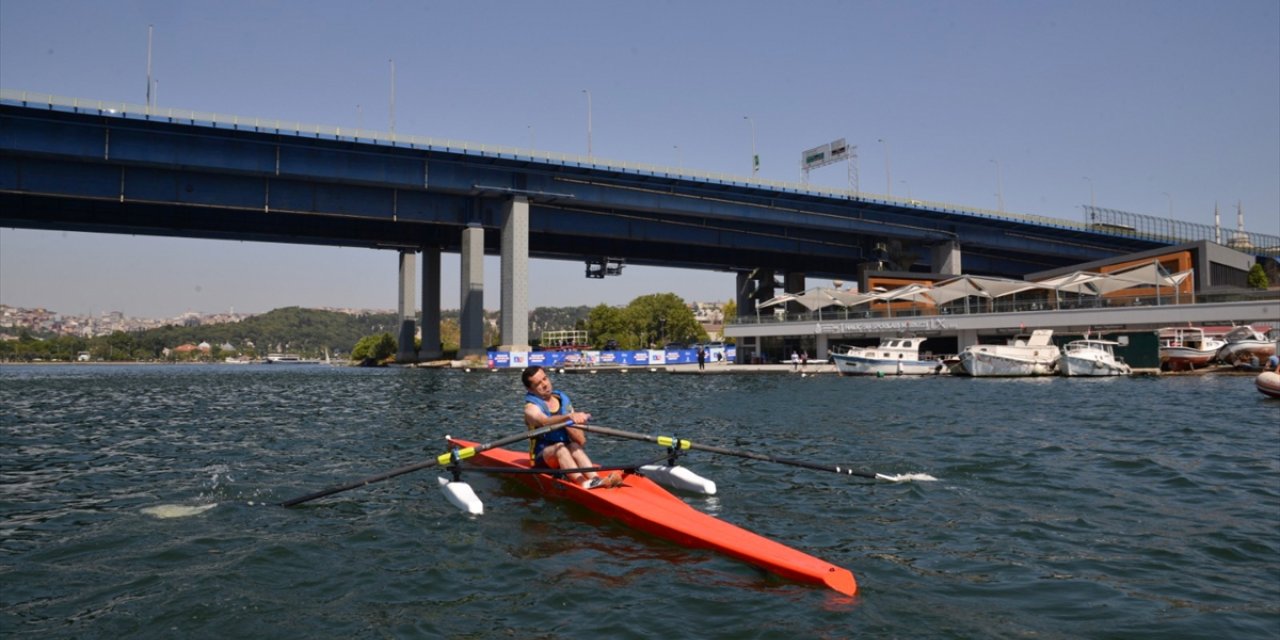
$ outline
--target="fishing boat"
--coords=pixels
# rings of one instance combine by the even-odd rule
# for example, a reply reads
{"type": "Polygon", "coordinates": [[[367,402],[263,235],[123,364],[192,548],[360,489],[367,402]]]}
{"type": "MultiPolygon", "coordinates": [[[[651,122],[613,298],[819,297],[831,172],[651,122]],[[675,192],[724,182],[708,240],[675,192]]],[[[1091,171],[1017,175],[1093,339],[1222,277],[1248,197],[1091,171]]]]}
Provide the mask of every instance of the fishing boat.
{"type": "Polygon", "coordinates": [[[1171,371],[1190,370],[1208,365],[1226,343],[1218,337],[1208,334],[1202,327],[1171,327],[1159,329],[1159,359],[1161,368],[1171,371]]]}
{"type": "Polygon", "coordinates": [[[948,371],[940,358],[928,357],[921,358],[920,351],[925,339],[917,337],[882,337],[878,347],[868,348],[849,347],[844,353],[831,352],[830,355],[840,375],[929,375],[943,373],[948,371]]]}
{"type": "Polygon", "coordinates": [[[1064,376],[1118,376],[1131,374],[1131,367],[1121,359],[1115,356],[1114,349],[1118,342],[1088,338],[1070,342],[1064,347],[1057,366],[1058,372],[1064,376]]]}
{"type": "Polygon", "coordinates": [[[711,549],[753,565],[788,580],[825,586],[845,595],[856,593],[856,581],[850,571],[696,510],[646,477],[636,474],[624,475],[620,486],[588,490],[561,477],[538,473],[517,473],[531,469],[528,453],[497,447],[485,448],[473,442],[450,438],[451,445],[477,451],[467,460],[481,466],[514,470],[513,478],[550,498],[569,500],[602,515],[615,519],[632,528],[687,547],[711,549]]]}
{"type": "Polygon", "coordinates": [[[1029,337],[1024,335],[1014,336],[1006,345],[970,345],[959,354],[959,366],[952,372],[975,377],[1015,377],[1053,375],[1061,352],[1051,342],[1053,330],[1041,329],[1033,331],[1029,337]]]}
{"type": "Polygon", "coordinates": [[[1260,364],[1276,353],[1276,341],[1266,336],[1267,327],[1256,328],[1248,325],[1233,328],[1223,335],[1224,344],[1216,355],[1216,359],[1227,364],[1248,363],[1256,359],[1260,364]]]}

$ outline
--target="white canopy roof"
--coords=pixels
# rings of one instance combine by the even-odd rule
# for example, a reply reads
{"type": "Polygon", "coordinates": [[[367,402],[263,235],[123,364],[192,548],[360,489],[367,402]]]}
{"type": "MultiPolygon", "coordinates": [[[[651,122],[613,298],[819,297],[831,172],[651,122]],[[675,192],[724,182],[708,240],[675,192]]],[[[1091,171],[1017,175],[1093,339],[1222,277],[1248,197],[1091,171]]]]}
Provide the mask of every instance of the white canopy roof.
{"type": "Polygon", "coordinates": [[[944,304],[960,298],[972,296],[991,298],[990,294],[978,285],[971,276],[962,275],[935,283],[929,291],[929,295],[937,304],[944,304]]]}

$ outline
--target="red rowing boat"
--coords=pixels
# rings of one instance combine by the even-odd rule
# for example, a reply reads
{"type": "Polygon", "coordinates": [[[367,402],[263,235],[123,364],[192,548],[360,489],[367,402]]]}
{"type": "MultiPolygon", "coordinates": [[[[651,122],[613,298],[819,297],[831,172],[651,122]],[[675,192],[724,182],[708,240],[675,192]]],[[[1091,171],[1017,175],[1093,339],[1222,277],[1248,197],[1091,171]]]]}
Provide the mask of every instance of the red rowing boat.
{"type": "MultiPolygon", "coordinates": [[[[520,473],[512,476],[547,497],[570,500],[604,516],[616,519],[633,528],[687,547],[712,549],[756,566],[786,579],[798,582],[824,585],[845,595],[853,595],[857,590],[855,578],[850,571],[700,512],[645,477],[633,474],[625,475],[622,486],[589,490],[559,477],[545,474],[520,473]]],[[[491,448],[476,453],[468,460],[480,466],[527,469],[531,467],[528,454],[501,448],[491,448]]],[[[476,443],[450,438],[451,443],[463,448],[474,447],[476,443]]]]}

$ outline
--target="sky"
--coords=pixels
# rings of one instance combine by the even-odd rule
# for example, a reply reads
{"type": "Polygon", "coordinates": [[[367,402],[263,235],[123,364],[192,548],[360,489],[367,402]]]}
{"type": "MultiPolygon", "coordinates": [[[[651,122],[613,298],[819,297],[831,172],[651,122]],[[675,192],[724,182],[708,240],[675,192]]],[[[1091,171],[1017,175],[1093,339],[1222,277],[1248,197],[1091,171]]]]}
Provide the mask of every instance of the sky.
{"type": "MultiPolygon", "coordinates": [[[[1249,231],[1280,235],[1280,4],[1274,0],[1131,0],[801,1],[368,1],[0,0],[0,88],[145,105],[148,25],[153,26],[152,74],[156,106],[347,127],[391,128],[391,60],[395,63],[395,132],[586,155],[589,92],[595,157],[749,176],[754,135],[762,179],[799,181],[801,151],[842,137],[857,148],[861,191],[969,206],[1082,221],[1085,204],[1212,225],[1215,203],[1231,229],[1239,202],[1249,231]]],[[[393,309],[397,303],[398,256],[392,251],[5,229],[0,229],[0,303],[81,315],[112,310],[139,317],[167,317],[186,312],[262,312],[286,306],[393,309]]],[[[621,305],[640,295],[670,291],[689,301],[728,301],[735,294],[733,274],[631,266],[619,277],[586,280],[582,262],[536,260],[531,263],[530,306],[621,305]]],[[[458,308],[459,257],[443,254],[442,307],[458,308]]],[[[812,184],[846,189],[847,169],[841,164],[812,171],[812,184]]],[[[499,261],[487,258],[485,307],[499,307],[499,261]]]]}

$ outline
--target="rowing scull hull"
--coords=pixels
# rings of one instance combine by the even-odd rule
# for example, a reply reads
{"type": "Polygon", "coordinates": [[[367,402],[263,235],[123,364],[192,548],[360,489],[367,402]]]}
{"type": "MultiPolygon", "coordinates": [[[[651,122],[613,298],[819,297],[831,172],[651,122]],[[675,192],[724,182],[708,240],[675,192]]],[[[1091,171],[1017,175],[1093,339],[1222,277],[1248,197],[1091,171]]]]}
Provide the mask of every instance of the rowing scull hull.
{"type": "MultiPolygon", "coordinates": [[[[586,490],[574,483],[545,474],[512,474],[514,478],[550,498],[570,500],[606,517],[614,518],[632,528],[686,547],[711,549],[754,565],[783,578],[797,582],[824,585],[845,595],[856,593],[856,581],[850,571],[698,511],[647,478],[633,474],[626,475],[620,487],[586,490]]],[[[476,454],[468,461],[482,466],[493,467],[530,468],[528,454],[495,447],[476,454]]],[[[453,444],[466,448],[476,443],[454,439],[453,444]]]]}

